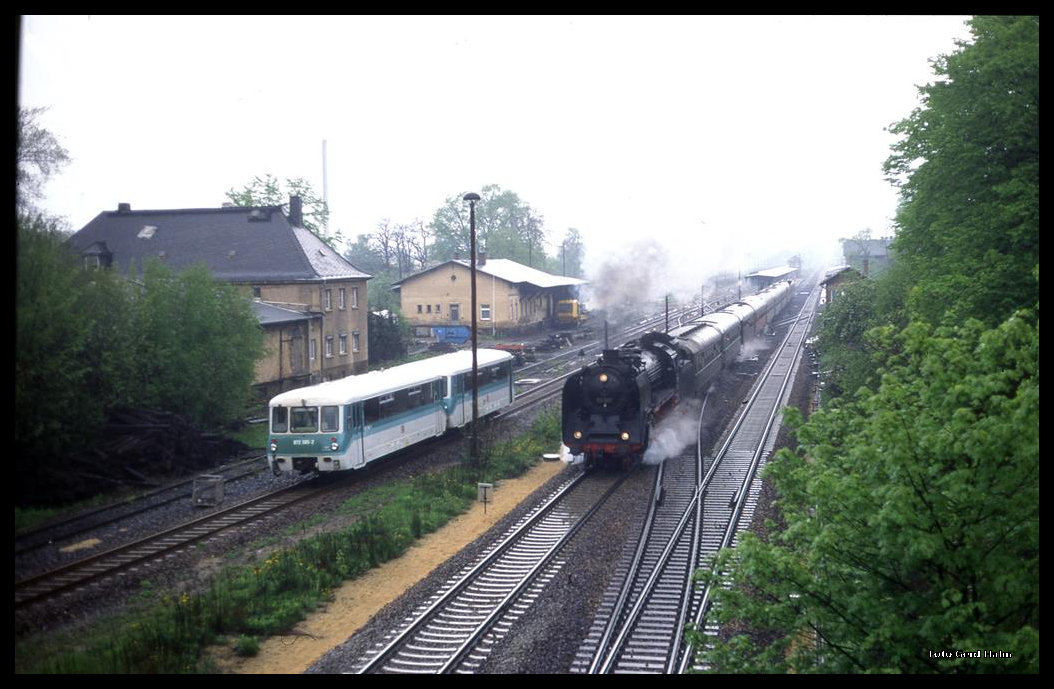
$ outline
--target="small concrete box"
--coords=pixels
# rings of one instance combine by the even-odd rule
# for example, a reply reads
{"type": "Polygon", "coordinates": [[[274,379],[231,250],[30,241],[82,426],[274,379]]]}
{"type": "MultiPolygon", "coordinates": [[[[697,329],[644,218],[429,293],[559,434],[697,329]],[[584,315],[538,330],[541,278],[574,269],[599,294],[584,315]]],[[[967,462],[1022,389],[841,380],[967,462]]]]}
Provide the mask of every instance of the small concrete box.
{"type": "Polygon", "coordinates": [[[218,505],[223,501],[224,493],[224,478],[219,475],[206,475],[199,476],[195,479],[193,487],[192,498],[193,504],[197,506],[209,507],[218,505]]]}

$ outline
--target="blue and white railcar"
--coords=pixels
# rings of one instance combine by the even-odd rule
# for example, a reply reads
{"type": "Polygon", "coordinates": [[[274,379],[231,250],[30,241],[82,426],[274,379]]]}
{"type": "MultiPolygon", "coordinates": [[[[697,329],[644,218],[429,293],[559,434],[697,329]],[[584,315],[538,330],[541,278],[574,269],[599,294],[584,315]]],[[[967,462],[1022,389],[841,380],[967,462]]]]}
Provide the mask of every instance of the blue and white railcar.
{"type": "MultiPolygon", "coordinates": [[[[514,358],[509,352],[487,349],[477,349],[477,381],[478,385],[477,404],[479,417],[489,415],[512,403],[514,396],[512,374],[514,358]]],[[[444,355],[441,368],[445,368],[446,392],[442,401],[448,417],[448,428],[458,428],[470,423],[472,419],[472,370],[471,351],[464,350],[444,355]]]]}
{"type": "MultiPolygon", "coordinates": [[[[457,352],[282,393],[270,401],[270,422],[269,459],[273,471],[332,472],[354,469],[409,446],[440,435],[471,420],[471,352],[457,352]],[[464,411],[466,393],[468,408],[467,420],[464,411]]],[[[512,402],[512,355],[492,350],[478,350],[480,415],[492,413],[512,402]]]]}

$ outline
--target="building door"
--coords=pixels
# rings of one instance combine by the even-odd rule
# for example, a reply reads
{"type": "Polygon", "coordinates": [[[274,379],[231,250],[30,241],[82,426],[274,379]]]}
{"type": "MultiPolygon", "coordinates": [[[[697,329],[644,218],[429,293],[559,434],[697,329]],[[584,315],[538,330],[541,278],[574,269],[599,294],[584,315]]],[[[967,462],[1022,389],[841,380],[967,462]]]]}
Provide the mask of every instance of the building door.
{"type": "Polygon", "coordinates": [[[451,322],[459,322],[459,304],[455,304],[451,303],[450,306],[450,312],[451,322]]]}

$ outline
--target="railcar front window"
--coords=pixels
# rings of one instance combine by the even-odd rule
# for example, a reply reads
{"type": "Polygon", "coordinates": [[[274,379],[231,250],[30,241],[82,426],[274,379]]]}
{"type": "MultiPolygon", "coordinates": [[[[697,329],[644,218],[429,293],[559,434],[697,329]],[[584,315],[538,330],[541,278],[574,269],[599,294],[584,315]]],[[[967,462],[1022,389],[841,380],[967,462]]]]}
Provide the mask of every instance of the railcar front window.
{"type": "Polygon", "coordinates": [[[295,433],[305,433],[318,432],[319,427],[318,422],[319,411],[317,407],[298,407],[291,410],[291,431],[295,433]]]}
{"type": "Polygon", "coordinates": [[[284,433],[288,431],[288,410],[284,407],[274,407],[272,410],[272,432],[277,433],[284,433]]]}
{"type": "Polygon", "coordinates": [[[322,406],[321,427],[322,432],[337,432],[339,429],[339,406],[322,406]]]}

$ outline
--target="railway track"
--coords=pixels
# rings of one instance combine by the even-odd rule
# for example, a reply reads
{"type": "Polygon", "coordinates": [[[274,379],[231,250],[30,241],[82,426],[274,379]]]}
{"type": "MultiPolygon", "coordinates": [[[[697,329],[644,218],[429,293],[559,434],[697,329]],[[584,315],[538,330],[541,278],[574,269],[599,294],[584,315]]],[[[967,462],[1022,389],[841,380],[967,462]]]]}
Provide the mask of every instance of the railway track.
{"type": "Polygon", "coordinates": [[[486,659],[492,647],[499,642],[539,594],[545,584],[565,563],[559,559],[560,551],[625,479],[624,475],[599,477],[577,473],[537,506],[497,542],[473,565],[467,567],[450,580],[400,628],[395,630],[356,667],[357,673],[471,673],[486,659]]]}
{"type": "Polygon", "coordinates": [[[194,544],[211,538],[226,530],[242,526],[295,503],[311,498],[332,487],[315,485],[310,480],[264,496],[255,498],[180,525],[147,538],[117,547],[17,582],[15,586],[15,608],[42,601],[106,578],[121,574],[178,552],[194,544]]]}
{"type": "MultiPolygon", "coordinates": [[[[16,534],[15,541],[15,554],[16,558],[44,548],[54,547],[55,543],[72,540],[103,527],[133,518],[139,515],[192,497],[195,478],[183,479],[137,495],[132,499],[127,499],[86,510],[16,534]]],[[[267,470],[266,456],[258,455],[211,470],[210,474],[221,476],[225,482],[235,481],[267,470]]]]}
{"type": "Polygon", "coordinates": [[[578,673],[680,673],[692,666],[693,650],[681,640],[686,623],[704,628],[709,636],[718,630],[704,621],[710,602],[709,591],[693,586],[692,574],[709,563],[720,549],[734,545],[735,536],[751,522],[760,489],[759,473],[774,445],[779,413],[791,387],[803,343],[810,329],[816,297],[812,293],[755,385],[751,395],[713,461],[708,462],[697,445],[695,451],[665,462],[663,476],[657,477],[654,502],[637,551],[626,572],[609,591],[592,630],[580,648],[571,671],[578,673]]]}

